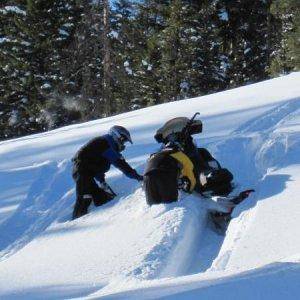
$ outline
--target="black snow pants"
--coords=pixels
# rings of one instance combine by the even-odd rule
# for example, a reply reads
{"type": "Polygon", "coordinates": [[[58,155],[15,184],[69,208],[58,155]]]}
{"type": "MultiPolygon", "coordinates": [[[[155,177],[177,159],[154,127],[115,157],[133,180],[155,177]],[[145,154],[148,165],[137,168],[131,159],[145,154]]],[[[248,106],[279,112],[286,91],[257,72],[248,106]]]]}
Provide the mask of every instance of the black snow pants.
{"type": "Polygon", "coordinates": [[[73,212],[73,220],[84,215],[88,213],[88,208],[93,200],[95,206],[99,206],[104,204],[108,202],[114,198],[114,195],[110,194],[99,187],[94,178],[94,177],[88,174],[80,174],[76,172],[72,174],[76,184],[76,201],[73,212]]]}
{"type": "Polygon", "coordinates": [[[150,205],[164,203],[169,203],[174,202],[178,200],[178,185],[177,174],[173,172],[169,172],[165,171],[156,170],[144,175],[144,184],[147,204],[150,205]]]}

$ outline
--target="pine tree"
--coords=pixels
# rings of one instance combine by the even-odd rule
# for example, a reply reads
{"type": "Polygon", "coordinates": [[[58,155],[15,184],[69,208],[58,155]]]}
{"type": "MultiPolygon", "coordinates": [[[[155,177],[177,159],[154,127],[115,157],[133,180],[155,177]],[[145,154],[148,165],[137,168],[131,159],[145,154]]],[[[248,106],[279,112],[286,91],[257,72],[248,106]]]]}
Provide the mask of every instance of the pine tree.
{"type": "Polygon", "coordinates": [[[111,27],[110,20],[111,22],[110,13],[110,5],[108,0],[103,0],[103,33],[102,37],[103,47],[103,98],[105,105],[104,107],[105,111],[105,115],[108,116],[113,113],[115,109],[114,105],[114,101],[112,93],[112,72],[111,49],[111,43],[110,39],[111,27]]]}
{"type": "Polygon", "coordinates": [[[139,44],[137,39],[138,33],[134,20],[135,12],[135,7],[132,1],[125,0],[121,0],[114,3],[114,9],[112,13],[112,34],[111,32],[113,71],[113,95],[116,111],[119,112],[127,111],[141,107],[136,103],[136,93],[139,87],[135,83],[135,78],[136,74],[134,73],[137,53],[136,48],[139,44]]]}
{"type": "Polygon", "coordinates": [[[76,27],[73,42],[68,49],[70,55],[66,58],[65,62],[62,66],[63,77],[65,80],[61,88],[62,93],[71,96],[82,114],[82,120],[88,120],[96,118],[104,114],[103,83],[103,55],[102,51],[103,45],[102,41],[103,29],[103,5],[102,1],[93,1],[85,0],[81,2],[82,8],[81,18],[76,27]]]}
{"type": "Polygon", "coordinates": [[[42,68],[45,81],[39,90],[40,95],[45,99],[42,105],[41,116],[47,123],[47,129],[55,128],[59,126],[65,125],[77,120],[81,117],[77,109],[73,105],[69,105],[69,100],[67,96],[64,96],[59,93],[60,88],[64,82],[68,81],[68,78],[64,78],[62,72],[62,66],[66,58],[74,55],[69,51],[68,47],[72,42],[77,23],[80,19],[80,14],[83,8],[74,0],[68,1],[67,5],[64,0],[57,0],[50,2],[38,1],[33,1],[33,7],[35,11],[33,23],[39,26],[38,33],[42,38],[36,42],[40,45],[40,52],[46,59],[39,61],[42,68]],[[41,21],[38,20],[42,17],[41,21]]]}
{"type": "Polygon", "coordinates": [[[135,44],[136,50],[135,63],[136,83],[139,87],[138,91],[136,104],[142,107],[148,105],[158,104],[164,102],[162,87],[164,84],[163,79],[161,76],[161,48],[160,35],[162,30],[166,28],[166,20],[169,12],[168,9],[171,1],[155,0],[157,1],[147,0],[140,4],[139,2],[137,14],[133,21],[137,30],[137,36],[136,40],[139,41],[135,44]]]}
{"type": "Polygon", "coordinates": [[[73,28],[72,22],[73,14],[73,7],[71,2],[67,5],[62,1],[29,0],[25,1],[16,1],[14,6],[4,5],[0,11],[0,16],[3,23],[6,24],[4,31],[2,40],[4,41],[0,46],[1,67],[4,66],[4,71],[3,78],[6,83],[5,90],[3,98],[8,110],[6,117],[6,136],[15,136],[49,129],[49,113],[44,109],[46,104],[47,97],[55,91],[55,87],[62,80],[59,66],[60,62],[63,58],[63,53],[62,49],[69,43],[73,28]]]}
{"type": "Polygon", "coordinates": [[[20,135],[26,132],[43,129],[43,124],[37,124],[35,118],[39,112],[39,108],[37,104],[36,97],[37,91],[33,83],[34,76],[32,70],[31,58],[33,49],[32,41],[23,27],[29,19],[26,3],[25,1],[16,1],[15,6],[7,5],[3,6],[0,11],[2,22],[4,26],[2,42],[0,46],[1,68],[4,72],[2,79],[5,83],[3,98],[6,109],[6,113],[3,120],[5,124],[4,133],[4,137],[9,137],[15,135],[20,135]],[[31,95],[33,99],[32,103],[29,107],[28,103],[31,95]]]}
{"type": "Polygon", "coordinates": [[[216,13],[216,9],[214,3],[198,2],[177,0],[172,2],[170,9],[170,14],[167,19],[167,26],[162,32],[160,36],[162,57],[162,74],[164,85],[164,99],[175,100],[199,95],[214,91],[219,90],[224,86],[224,81],[221,69],[220,44],[218,40],[218,31],[215,25],[214,17],[216,13]]]}
{"type": "Polygon", "coordinates": [[[221,30],[224,58],[226,63],[226,74],[231,86],[239,86],[248,83],[260,81],[268,77],[267,70],[269,59],[269,19],[269,13],[270,1],[261,0],[249,1],[251,0],[244,1],[218,0],[219,18],[219,26],[221,30]]]}
{"type": "Polygon", "coordinates": [[[75,97],[75,100],[80,108],[82,116],[82,120],[88,120],[110,115],[116,112],[116,107],[113,95],[114,69],[112,47],[111,13],[108,1],[99,0],[90,2],[92,1],[85,0],[82,4],[83,7],[82,18],[77,27],[74,41],[70,49],[74,54],[69,57],[68,61],[63,70],[65,78],[70,78],[72,83],[68,87],[67,92],[75,97]]]}
{"type": "Polygon", "coordinates": [[[166,102],[178,99],[180,92],[181,83],[183,79],[186,69],[184,65],[186,62],[184,58],[186,53],[185,44],[182,42],[184,30],[184,13],[183,15],[184,8],[181,0],[174,0],[169,9],[169,14],[166,19],[166,28],[160,33],[158,37],[160,41],[161,53],[161,65],[160,72],[163,79],[162,89],[163,91],[163,100],[166,102]]]}
{"type": "Polygon", "coordinates": [[[187,7],[186,11],[188,12],[189,17],[186,17],[186,26],[187,43],[189,52],[186,56],[187,60],[190,56],[189,69],[188,73],[190,78],[188,85],[191,93],[187,96],[197,96],[217,91],[223,90],[226,86],[224,71],[223,70],[224,58],[221,51],[220,29],[218,27],[218,20],[217,15],[218,11],[215,2],[207,1],[200,2],[194,1],[183,1],[186,2],[192,2],[187,7]]]}
{"type": "Polygon", "coordinates": [[[5,51],[5,45],[8,41],[7,35],[5,34],[5,30],[8,25],[8,20],[5,16],[7,13],[5,7],[8,6],[8,1],[3,1],[0,5],[0,79],[1,77],[0,84],[0,130],[1,134],[0,139],[6,138],[8,136],[6,128],[8,121],[10,109],[5,97],[6,90],[9,84],[7,73],[6,62],[7,51],[5,51]]]}
{"type": "Polygon", "coordinates": [[[300,10],[299,1],[295,0],[274,0],[271,9],[273,15],[278,23],[277,30],[278,33],[274,51],[272,54],[272,60],[270,68],[270,73],[276,76],[280,74],[286,74],[292,71],[300,71],[300,42],[299,38],[300,34],[300,10]]]}

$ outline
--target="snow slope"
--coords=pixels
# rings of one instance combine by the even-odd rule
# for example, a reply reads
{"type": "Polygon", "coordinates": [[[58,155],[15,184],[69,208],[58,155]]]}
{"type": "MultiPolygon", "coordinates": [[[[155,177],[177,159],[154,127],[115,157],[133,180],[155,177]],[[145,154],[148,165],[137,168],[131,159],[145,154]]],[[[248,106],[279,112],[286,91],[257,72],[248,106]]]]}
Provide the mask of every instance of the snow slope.
{"type": "Polygon", "coordinates": [[[299,185],[300,179],[300,73],[294,73],[287,76],[212,95],[160,105],[91,122],[65,127],[49,132],[6,141],[0,143],[0,299],[61,299],[70,298],[149,299],[153,298],[204,299],[216,299],[221,296],[226,299],[295,299],[300,290],[300,237],[299,233],[300,213],[299,185]],[[212,231],[207,220],[207,210],[211,203],[195,196],[182,195],[178,203],[148,207],[141,186],[114,169],[109,172],[108,181],[119,196],[113,201],[101,207],[91,207],[89,214],[74,221],[70,221],[74,196],[70,159],[79,147],[91,138],[107,131],[110,126],[117,124],[128,127],[135,142],[125,151],[124,156],[142,173],[147,157],[158,147],[153,138],[155,132],[166,120],[178,116],[192,116],[195,111],[200,111],[205,131],[196,138],[198,144],[209,149],[222,164],[233,172],[239,189],[255,187],[256,193],[236,208],[225,238],[219,236],[212,231]]]}

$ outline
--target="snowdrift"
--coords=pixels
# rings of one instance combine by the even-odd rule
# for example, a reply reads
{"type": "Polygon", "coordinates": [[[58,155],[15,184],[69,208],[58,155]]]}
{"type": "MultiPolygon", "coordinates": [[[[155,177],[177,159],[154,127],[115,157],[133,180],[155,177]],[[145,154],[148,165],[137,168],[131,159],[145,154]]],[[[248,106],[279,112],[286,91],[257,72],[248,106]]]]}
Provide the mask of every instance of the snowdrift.
{"type": "Polygon", "coordinates": [[[181,299],[213,299],[222,296],[228,299],[282,297],[291,298],[300,292],[299,281],[300,236],[298,232],[300,216],[299,182],[300,178],[300,73],[295,73],[288,76],[208,96],[165,104],[83,124],[73,125],[49,132],[0,143],[0,297],[4,299],[60,299],[81,297],[88,298],[129,298],[141,299],[175,297],[181,299]],[[197,144],[208,148],[223,165],[232,171],[236,179],[237,189],[256,188],[256,193],[236,208],[225,238],[213,232],[207,218],[208,201],[195,196],[182,194],[179,203],[147,207],[143,190],[139,184],[122,176],[118,170],[110,170],[108,181],[118,194],[117,198],[102,207],[91,207],[89,214],[74,221],[70,221],[74,196],[74,185],[72,181],[70,159],[79,147],[89,139],[105,132],[111,125],[118,124],[130,128],[135,143],[123,155],[142,173],[147,157],[158,148],[152,136],[164,121],[177,116],[192,116],[195,111],[200,111],[204,127],[204,133],[197,136],[197,144]],[[284,282],[280,281],[281,275],[285,277],[284,282]]]}

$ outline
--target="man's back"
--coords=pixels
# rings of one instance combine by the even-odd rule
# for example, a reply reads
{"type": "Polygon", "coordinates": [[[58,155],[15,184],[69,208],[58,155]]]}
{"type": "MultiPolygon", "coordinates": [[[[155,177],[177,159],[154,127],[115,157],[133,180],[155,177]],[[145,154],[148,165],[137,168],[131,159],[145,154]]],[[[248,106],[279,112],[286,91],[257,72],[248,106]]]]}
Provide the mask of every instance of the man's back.
{"type": "Polygon", "coordinates": [[[103,152],[107,150],[110,147],[108,142],[103,135],[95,138],[91,140],[79,149],[75,156],[75,158],[80,159],[78,160],[92,161],[97,160],[97,158],[101,157],[103,152]]]}
{"type": "Polygon", "coordinates": [[[114,149],[114,145],[112,139],[107,135],[103,136],[97,137],[91,140],[79,149],[74,158],[76,164],[79,172],[89,173],[92,175],[96,175],[100,173],[104,173],[109,170],[111,162],[116,160],[122,156],[114,149]]]}

